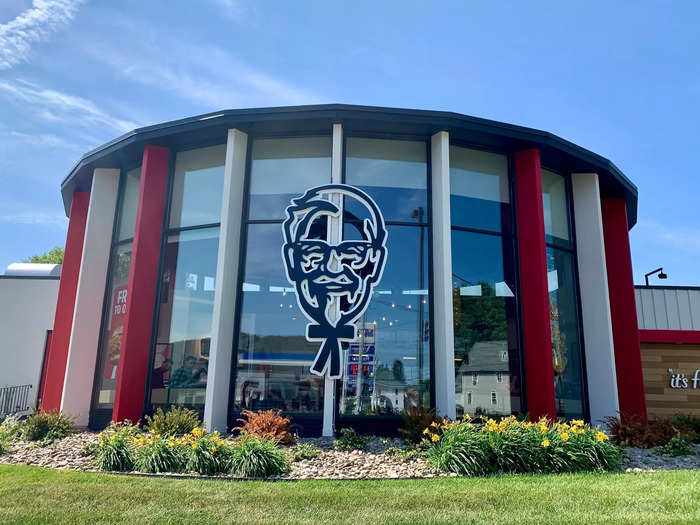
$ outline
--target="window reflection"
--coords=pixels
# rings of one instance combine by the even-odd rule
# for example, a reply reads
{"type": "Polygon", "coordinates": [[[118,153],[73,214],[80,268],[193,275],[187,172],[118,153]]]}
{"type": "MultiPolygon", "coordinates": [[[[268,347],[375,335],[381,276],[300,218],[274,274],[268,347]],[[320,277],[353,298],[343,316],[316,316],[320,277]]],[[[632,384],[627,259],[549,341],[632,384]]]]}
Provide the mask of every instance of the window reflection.
{"type": "Polygon", "coordinates": [[[569,218],[568,201],[566,189],[566,182],[564,177],[555,173],[542,168],[543,205],[546,239],[548,243],[556,243],[565,247],[571,247],[569,227],[569,218]]]}
{"type": "Polygon", "coordinates": [[[291,199],[304,193],[309,188],[330,182],[331,170],[331,137],[304,137],[306,138],[258,139],[253,142],[250,189],[249,220],[257,220],[282,219],[291,199]]]}
{"type": "Polygon", "coordinates": [[[221,214],[221,199],[224,177],[224,169],[226,149],[226,144],[179,152],[176,157],[170,214],[170,228],[219,223],[221,214]]]}
{"type": "Polygon", "coordinates": [[[169,236],[161,278],[158,332],[154,359],[150,381],[151,391],[151,404],[154,408],[171,404],[201,407],[204,403],[207,378],[218,249],[219,227],[214,227],[181,232],[169,236]]]}
{"type": "Polygon", "coordinates": [[[452,230],[453,312],[455,356],[455,379],[457,415],[470,414],[508,414],[521,412],[520,362],[517,341],[517,322],[515,297],[514,258],[511,238],[456,230],[452,230]]]}
{"type": "Polygon", "coordinates": [[[557,416],[569,418],[584,418],[582,366],[582,351],[579,336],[577,297],[575,282],[573,253],[555,248],[547,247],[547,261],[550,307],[550,317],[557,416]]]}
{"type": "Polygon", "coordinates": [[[450,205],[452,226],[509,233],[511,223],[511,210],[509,194],[508,161],[506,156],[492,153],[455,146],[450,146],[450,205]]]}
{"type": "MultiPolygon", "coordinates": [[[[386,221],[405,221],[416,222],[417,210],[427,211],[427,154],[425,142],[372,139],[349,137],[346,144],[345,179],[347,183],[364,190],[373,198],[381,210],[386,221]]],[[[355,203],[350,202],[347,208],[350,213],[360,213],[361,209],[355,209],[355,203]]],[[[419,217],[427,223],[427,216],[419,217]]]]}
{"type": "Polygon", "coordinates": [[[119,225],[117,237],[116,241],[121,241],[133,238],[134,234],[140,187],[141,166],[125,173],[122,184],[122,193],[119,217],[119,225]]]}
{"type": "MultiPolygon", "coordinates": [[[[360,337],[352,343],[344,345],[344,371],[339,402],[340,415],[398,414],[411,407],[430,406],[430,349],[427,227],[390,226],[387,238],[388,257],[382,279],[376,288],[366,312],[357,322],[360,337]]],[[[357,227],[352,222],[345,222],[344,238],[354,238],[357,227]]]]}
{"type": "Polygon", "coordinates": [[[248,228],[245,269],[242,290],[241,315],[234,409],[238,411],[245,409],[255,410],[277,408],[294,413],[321,413],[323,408],[323,378],[310,374],[309,370],[318,349],[318,343],[309,343],[306,339],[306,326],[308,321],[298,307],[294,289],[287,281],[280,253],[282,235],[280,224],[251,224],[248,228]]]}
{"type": "Polygon", "coordinates": [[[115,247],[111,257],[111,263],[108,286],[107,308],[105,320],[103,324],[100,345],[97,379],[97,398],[95,402],[97,408],[111,408],[113,404],[116,385],[116,376],[118,368],[123,330],[127,312],[127,291],[132,248],[132,242],[115,247]]]}

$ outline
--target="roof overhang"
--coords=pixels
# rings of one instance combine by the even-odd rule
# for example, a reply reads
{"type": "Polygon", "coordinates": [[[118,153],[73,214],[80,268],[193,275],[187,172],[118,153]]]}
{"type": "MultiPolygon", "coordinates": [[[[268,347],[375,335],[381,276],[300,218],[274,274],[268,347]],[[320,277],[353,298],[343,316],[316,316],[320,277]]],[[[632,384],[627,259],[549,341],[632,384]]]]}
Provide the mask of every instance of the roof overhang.
{"type": "Polygon", "coordinates": [[[365,133],[392,136],[429,136],[440,131],[448,131],[452,140],[508,152],[531,148],[540,148],[542,165],[552,169],[574,173],[595,172],[600,176],[601,196],[623,198],[626,202],[629,228],[636,224],[638,191],[635,185],[608,159],[548,132],[520,126],[449,112],[332,104],[320,105],[226,110],[140,128],[125,134],[85,154],[62,182],[61,187],[65,210],[69,212],[72,196],[75,191],[89,191],[94,168],[119,168],[138,165],[144,146],[148,144],[166,146],[174,150],[192,148],[204,144],[225,143],[228,128],[236,128],[253,135],[316,134],[329,134],[331,123],[342,123],[345,133],[365,133]]]}

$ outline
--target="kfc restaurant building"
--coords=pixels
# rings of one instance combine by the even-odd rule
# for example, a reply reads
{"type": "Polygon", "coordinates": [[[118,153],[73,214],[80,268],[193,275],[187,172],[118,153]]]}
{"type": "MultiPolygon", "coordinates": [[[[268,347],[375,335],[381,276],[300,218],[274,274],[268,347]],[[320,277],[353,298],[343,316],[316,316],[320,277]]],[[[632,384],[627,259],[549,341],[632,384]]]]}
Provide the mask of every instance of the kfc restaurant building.
{"type": "Polygon", "coordinates": [[[208,428],[230,428],[242,410],[280,408],[308,434],[328,434],[348,424],[375,433],[396,431],[401,413],[413,407],[433,408],[441,415],[524,413],[599,421],[620,412],[646,416],[628,233],[636,221],[637,189],[609,160],[549,133],[452,113],[338,105],[224,111],[135,130],[85,155],[62,183],[62,195],[70,220],[42,404],[77,416],[79,424],[98,428],[113,420],[136,420],[157,408],[180,404],[200,410],[208,428]]]}

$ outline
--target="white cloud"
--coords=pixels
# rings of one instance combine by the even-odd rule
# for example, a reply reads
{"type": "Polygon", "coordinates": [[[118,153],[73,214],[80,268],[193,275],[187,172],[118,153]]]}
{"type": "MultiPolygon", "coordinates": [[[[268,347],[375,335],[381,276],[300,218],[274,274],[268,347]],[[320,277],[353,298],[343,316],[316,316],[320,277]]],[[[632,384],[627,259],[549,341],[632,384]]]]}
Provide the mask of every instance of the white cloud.
{"type": "Polygon", "coordinates": [[[324,101],[319,95],[293,85],[246,64],[226,50],[211,44],[204,45],[181,38],[174,39],[160,33],[154,34],[151,28],[140,27],[132,20],[115,18],[113,22],[125,36],[119,47],[108,41],[95,43],[84,50],[94,59],[113,68],[123,77],[140,84],[166,92],[194,103],[204,111],[211,111],[239,107],[290,105],[317,103],[324,101]]]}
{"type": "Polygon", "coordinates": [[[696,229],[692,229],[672,227],[655,222],[641,219],[631,231],[631,235],[632,239],[638,239],[648,245],[659,247],[671,248],[678,251],[694,255],[700,255],[700,230],[696,229]]]}
{"type": "Polygon", "coordinates": [[[36,134],[26,133],[12,130],[8,134],[8,136],[29,145],[42,148],[63,148],[71,150],[77,150],[81,151],[85,149],[79,144],[74,143],[52,134],[46,134],[42,133],[36,134]]]}
{"type": "Polygon", "coordinates": [[[51,89],[47,89],[30,82],[22,80],[10,81],[0,80],[0,94],[16,104],[21,104],[25,111],[33,111],[38,117],[51,122],[58,122],[85,127],[97,126],[106,127],[121,133],[134,129],[139,126],[134,122],[112,117],[90,100],[51,89]]]}
{"type": "Polygon", "coordinates": [[[36,43],[47,40],[52,33],[65,26],[74,18],[76,12],[84,0],[34,0],[32,8],[25,11],[9,22],[0,25],[0,70],[9,69],[19,63],[27,60],[31,54],[31,46],[36,43]]]}
{"type": "Polygon", "coordinates": [[[0,224],[29,225],[44,226],[62,229],[66,229],[68,224],[68,220],[64,214],[56,213],[56,214],[26,209],[16,213],[0,215],[0,224]]]}

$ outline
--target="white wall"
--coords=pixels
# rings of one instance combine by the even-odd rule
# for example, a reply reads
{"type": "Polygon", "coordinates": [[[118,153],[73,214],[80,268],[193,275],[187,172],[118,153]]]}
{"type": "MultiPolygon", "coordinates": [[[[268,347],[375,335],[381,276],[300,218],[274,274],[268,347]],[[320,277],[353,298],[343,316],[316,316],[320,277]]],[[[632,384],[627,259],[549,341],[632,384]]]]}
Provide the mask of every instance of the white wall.
{"type": "Polygon", "coordinates": [[[58,279],[6,278],[0,278],[0,387],[33,384],[31,403],[35,402],[38,391],[47,329],[51,330],[53,326],[59,283],[58,279]]]}
{"type": "Polygon", "coordinates": [[[88,426],[92,389],[94,380],[104,298],[120,172],[116,169],[94,169],[93,179],[85,231],[82,258],[78,283],[61,406],[61,410],[75,417],[77,426],[88,426]]]}
{"type": "Polygon", "coordinates": [[[594,173],[572,173],[572,184],[576,232],[577,254],[582,311],[581,317],[583,326],[590,417],[592,424],[605,424],[605,418],[617,416],[619,411],[617,383],[605,254],[598,175],[594,173]]]}

